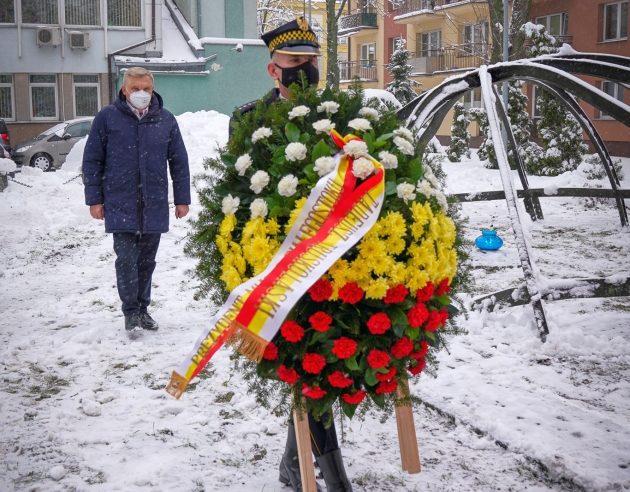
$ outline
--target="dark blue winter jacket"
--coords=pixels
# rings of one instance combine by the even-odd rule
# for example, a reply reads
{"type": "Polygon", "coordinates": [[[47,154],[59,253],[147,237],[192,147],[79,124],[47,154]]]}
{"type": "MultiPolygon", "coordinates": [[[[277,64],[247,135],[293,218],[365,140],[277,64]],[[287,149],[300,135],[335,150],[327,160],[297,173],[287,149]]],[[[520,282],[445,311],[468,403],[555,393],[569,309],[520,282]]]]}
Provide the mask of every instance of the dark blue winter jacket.
{"type": "Polygon", "coordinates": [[[174,204],[190,204],[190,178],[187,153],[175,117],[164,108],[161,96],[154,91],[148,112],[140,121],[133,112],[121,91],[117,100],[103,109],[95,116],[85,148],[83,159],[83,176],[86,205],[104,204],[105,213],[105,232],[127,232],[160,233],[168,231],[169,219],[167,162],[173,184],[174,204]]]}

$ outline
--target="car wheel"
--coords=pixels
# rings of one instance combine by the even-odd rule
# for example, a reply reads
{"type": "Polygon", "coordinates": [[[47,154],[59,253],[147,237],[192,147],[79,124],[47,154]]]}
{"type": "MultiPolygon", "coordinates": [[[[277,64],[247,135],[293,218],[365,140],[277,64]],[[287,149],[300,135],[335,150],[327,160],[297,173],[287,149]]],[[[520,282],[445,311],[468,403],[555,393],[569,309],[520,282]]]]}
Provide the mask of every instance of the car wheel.
{"type": "Polygon", "coordinates": [[[45,172],[53,170],[52,163],[52,158],[48,154],[42,153],[37,153],[31,158],[30,165],[33,167],[40,169],[45,172]]]}

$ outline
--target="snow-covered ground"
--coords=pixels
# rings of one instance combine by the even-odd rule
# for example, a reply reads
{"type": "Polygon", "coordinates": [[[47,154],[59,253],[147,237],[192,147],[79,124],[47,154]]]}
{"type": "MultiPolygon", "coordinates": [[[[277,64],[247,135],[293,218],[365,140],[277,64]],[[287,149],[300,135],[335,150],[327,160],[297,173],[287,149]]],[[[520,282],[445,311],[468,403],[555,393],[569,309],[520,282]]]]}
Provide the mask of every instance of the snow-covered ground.
{"type": "MultiPolygon", "coordinates": [[[[177,402],[162,390],[170,374],[189,350],[211,313],[211,305],[193,298],[196,282],[190,272],[195,263],[182,252],[189,226],[186,220],[173,221],[171,231],[163,236],[154,283],[152,312],[162,327],[133,343],[125,336],[115,284],[111,237],[103,233],[102,223],[89,218],[80,180],[75,178],[81,151],[74,151],[63,170],[46,174],[27,167],[10,185],[0,196],[0,457],[0,490],[76,491],[286,491],[277,480],[277,465],[284,448],[285,422],[258,406],[239,375],[229,373],[228,349],[221,349],[200,381],[177,402]]],[[[471,312],[460,324],[469,332],[452,340],[449,352],[442,352],[436,379],[425,373],[412,391],[425,402],[414,409],[423,473],[409,476],[401,471],[394,418],[381,423],[378,416],[342,423],[346,468],[356,491],[489,491],[630,490],[630,300],[622,297],[544,302],[551,335],[543,345],[537,336],[529,306],[488,313],[471,312]]],[[[545,221],[527,224],[540,273],[548,279],[629,275],[630,231],[620,229],[617,211],[610,203],[595,204],[569,198],[542,198],[545,221]]],[[[467,236],[471,240],[492,223],[506,242],[503,248],[495,253],[470,252],[478,295],[513,286],[523,279],[504,201],[464,204],[463,211],[468,217],[467,236]]],[[[227,117],[210,111],[178,116],[195,173],[200,171],[202,160],[227,140],[227,117]]],[[[444,163],[450,193],[501,189],[499,174],[474,159],[461,163],[444,163]]],[[[556,178],[531,178],[532,187],[581,186],[586,180],[578,172],[556,178]]],[[[630,160],[624,160],[625,175],[630,177],[630,160]]],[[[200,211],[195,200],[191,213],[200,211]]]]}

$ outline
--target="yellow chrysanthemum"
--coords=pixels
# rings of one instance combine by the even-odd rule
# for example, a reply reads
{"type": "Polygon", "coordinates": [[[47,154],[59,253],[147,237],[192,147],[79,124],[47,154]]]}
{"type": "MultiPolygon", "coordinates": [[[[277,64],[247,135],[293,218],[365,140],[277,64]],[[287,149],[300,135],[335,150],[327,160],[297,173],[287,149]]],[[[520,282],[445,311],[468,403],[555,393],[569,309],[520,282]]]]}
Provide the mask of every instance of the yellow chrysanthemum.
{"type": "Polygon", "coordinates": [[[227,239],[231,239],[231,233],[234,229],[236,225],[237,221],[235,214],[230,214],[225,216],[221,223],[219,227],[219,235],[227,239]]]}
{"type": "Polygon", "coordinates": [[[278,234],[280,231],[280,227],[276,219],[275,218],[271,218],[265,222],[265,228],[266,234],[274,236],[278,234]]]}
{"type": "Polygon", "coordinates": [[[225,237],[218,235],[215,239],[215,243],[217,247],[217,248],[222,255],[225,255],[228,251],[229,250],[228,241],[225,237]]]}
{"type": "Polygon", "coordinates": [[[370,282],[366,289],[366,298],[371,299],[380,299],[384,298],[386,294],[389,287],[387,280],[384,278],[380,277],[371,281],[370,282]]]}
{"type": "Polygon", "coordinates": [[[430,279],[430,277],[426,271],[418,269],[411,269],[407,270],[408,276],[405,283],[409,290],[413,293],[425,286],[430,279]]]}
{"type": "Polygon", "coordinates": [[[391,268],[394,262],[392,258],[388,255],[382,254],[370,258],[370,265],[373,272],[378,275],[382,275],[388,272],[391,268]]]}
{"type": "Polygon", "coordinates": [[[359,242],[358,247],[361,256],[365,259],[370,259],[377,256],[381,256],[386,253],[385,244],[384,242],[375,238],[372,236],[370,237],[365,237],[359,242]]]}
{"type": "Polygon", "coordinates": [[[410,228],[413,238],[417,240],[424,235],[425,227],[433,217],[429,202],[422,204],[417,202],[413,202],[410,207],[413,219],[413,222],[410,228]]]}
{"type": "Polygon", "coordinates": [[[399,236],[392,235],[387,239],[385,241],[385,246],[388,253],[392,255],[396,255],[400,254],[405,250],[406,246],[406,242],[399,236]]]}
{"type": "Polygon", "coordinates": [[[407,277],[407,267],[405,263],[401,262],[394,262],[389,271],[388,276],[392,285],[396,285],[399,284],[404,283],[407,277]]]}
{"type": "Polygon", "coordinates": [[[225,284],[228,291],[234,290],[237,286],[241,284],[241,277],[233,266],[228,266],[224,267],[220,278],[225,284]]]}
{"type": "Polygon", "coordinates": [[[400,212],[389,212],[379,221],[382,225],[383,233],[391,236],[389,237],[403,237],[406,233],[406,225],[405,220],[403,216],[400,212]]]}

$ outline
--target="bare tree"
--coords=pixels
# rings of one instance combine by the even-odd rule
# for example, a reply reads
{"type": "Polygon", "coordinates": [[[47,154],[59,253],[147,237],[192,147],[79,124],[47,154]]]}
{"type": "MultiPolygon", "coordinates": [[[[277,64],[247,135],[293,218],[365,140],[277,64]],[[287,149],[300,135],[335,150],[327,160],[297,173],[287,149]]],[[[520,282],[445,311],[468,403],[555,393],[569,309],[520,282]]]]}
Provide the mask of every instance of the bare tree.
{"type": "MultiPolygon", "coordinates": [[[[532,0],[511,0],[512,4],[512,12],[509,30],[509,41],[510,45],[509,58],[513,60],[526,57],[524,47],[525,37],[520,28],[524,24],[529,21],[531,9],[532,0]]],[[[502,60],[503,43],[503,0],[487,0],[490,16],[490,28],[492,36],[492,45],[491,62],[495,63],[502,60]]]]}
{"type": "Polygon", "coordinates": [[[285,0],[257,0],[257,22],[259,35],[276,28],[285,23],[290,21],[296,17],[296,13],[290,8],[286,4],[285,0]]]}

